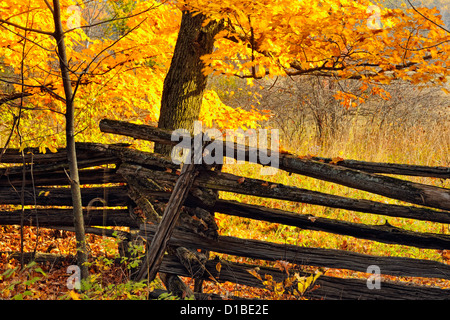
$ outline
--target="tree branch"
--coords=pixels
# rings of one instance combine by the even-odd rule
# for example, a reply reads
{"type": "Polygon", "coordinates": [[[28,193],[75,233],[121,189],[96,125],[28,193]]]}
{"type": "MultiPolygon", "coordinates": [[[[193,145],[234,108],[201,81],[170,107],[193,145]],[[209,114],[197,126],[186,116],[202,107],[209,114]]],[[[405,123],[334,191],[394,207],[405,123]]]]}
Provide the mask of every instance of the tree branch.
{"type": "Polygon", "coordinates": [[[121,20],[127,19],[138,16],[142,14],[151,10],[155,9],[161,5],[162,5],[167,1],[163,1],[159,4],[153,6],[149,8],[134,14],[128,15],[130,16],[120,17],[115,17],[110,19],[87,25],[83,26],[81,26],[69,29],[64,32],[64,34],[71,32],[77,29],[82,29],[89,28],[104,24],[121,20]]]}
{"type": "Polygon", "coordinates": [[[125,34],[113,42],[113,43],[106,47],[97,54],[88,64],[82,73],[79,75],[75,85],[73,96],[73,98],[74,98],[81,81],[82,78],[84,74],[86,74],[90,67],[99,56],[104,52],[108,50],[129,34],[141,26],[141,24],[148,18],[146,18],[134,27],[126,32],[125,34]]]}
{"type": "Polygon", "coordinates": [[[44,0],[45,3],[51,12],[53,16],[54,15],[54,11],[52,7],[48,1],[46,0],[44,0]]]}
{"type": "Polygon", "coordinates": [[[37,29],[25,27],[8,21],[0,18],[0,23],[3,23],[9,25],[27,32],[32,32],[46,35],[50,36],[54,36],[54,32],[51,32],[37,29]]]}
{"type": "Polygon", "coordinates": [[[17,36],[23,39],[24,40],[28,41],[32,43],[42,49],[46,51],[51,51],[53,50],[43,47],[42,45],[35,41],[29,38],[25,38],[24,36],[17,32],[14,32],[16,31],[10,29],[5,26],[0,24],[0,28],[1,27],[7,30],[17,36]]]}
{"type": "MultiPolygon", "coordinates": [[[[344,58],[349,57],[353,53],[349,53],[344,56],[343,61],[335,61],[331,67],[325,65],[330,59],[324,59],[324,63],[320,66],[306,69],[302,69],[298,61],[293,61],[289,66],[293,69],[283,68],[287,76],[311,75],[315,75],[323,77],[333,77],[335,72],[342,71],[350,67],[369,67],[376,68],[380,65],[373,63],[363,62],[351,64],[344,64],[344,58]]],[[[235,43],[247,43],[246,46],[252,50],[252,62],[254,59],[254,51],[268,57],[273,57],[269,52],[260,49],[254,38],[252,27],[250,27],[251,31],[250,38],[246,35],[239,34],[234,26],[229,22],[229,28],[230,34],[223,38],[235,43]]],[[[346,78],[346,79],[359,80],[366,78],[373,78],[390,70],[373,70],[363,74],[355,74],[346,78]]],[[[263,75],[256,75],[253,66],[250,74],[241,75],[237,73],[233,75],[240,78],[249,78],[260,79],[270,74],[269,70],[263,75]]],[[[419,64],[416,62],[408,62],[392,66],[392,70],[401,70],[419,64]]],[[[425,55],[422,60],[429,60],[433,57],[430,55],[425,55]]],[[[429,48],[424,48],[420,49],[415,49],[410,51],[416,51],[425,50],[429,48]]],[[[448,40],[440,43],[432,47],[448,42],[448,40]]],[[[239,27],[244,31],[243,26],[239,27]]],[[[428,17],[423,16],[428,20],[428,17]]]]}
{"type": "Polygon", "coordinates": [[[55,98],[63,102],[65,102],[65,98],[61,96],[55,92],[51,89],[46,86],[48,85],[33,85],[21,83],[19,82],[2,79],[0,77],[0,82],[8,83],[11,84],[20,85],[25,87],[34,88],[39,88],[42,90],[47,92],[55,98]]]}
{"type": "Polygon", "coordinates": [[[416,9],[414,5],[409,1],[411,0],[407,0],[407,1],[414,11],[416,12],[424,18],[435,25],[448,33],[450,33],[450,30],[447,29],[433,21],[429,18],[427,17],[416,9]]]}
{"type": "Polygon", "coordinates": [[[0,105],[4,103],[6,103],[10,101],[25,97],[33,95],[31,93],[21,92],[18,93],[15,93],[7,95],[0,95],[4,97],[1,97],[0,100],[0,105]]]}

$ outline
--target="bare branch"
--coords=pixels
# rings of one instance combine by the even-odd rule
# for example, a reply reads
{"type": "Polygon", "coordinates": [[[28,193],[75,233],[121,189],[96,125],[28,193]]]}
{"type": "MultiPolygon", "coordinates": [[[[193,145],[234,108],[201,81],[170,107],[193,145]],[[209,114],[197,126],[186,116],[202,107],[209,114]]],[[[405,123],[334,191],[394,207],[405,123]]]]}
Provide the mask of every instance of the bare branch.
{"type": "MultiPolygon", "coordinates": [[[[11,103],[9,106],[15,108],[19,108],[23,110],[34,111],[47,111],[51,112],[64,116],[65,114],[65,113],[51,108],[47,108],[31,107],[22,106],[11,103]]],[[[29,95],[31,95],[30,93],[29,95]]]]}
{"type": "Polygon", "coordinates": [[[61,101],[65,102],[65,99],[61,96],[55,92],[46,85],[32,85],[14,81],[8,80],[7,80],[0,78],[0,82],[4,82],[5,83],[18,85],[31,88],[38,88],[44,91],[45,91],[51,95],[55,98],[61,101]]]}
{"type": "Polygon", "coordinates": [[[157,5],[153,5],[153,6],[137,13],[122,17],[115,17],[110,19],[87,25],[83,26],[81,26],[69,29],[64,32],[64,34],[71,32],[77,29],[84,29],[93,27],[108,23],[117,21],[127,19],[138,16],[144,13],[157,8],[158,7],[164,4],[167,1],[162,1],[161,3],[157,5]]]}
{"type": "Polygon", "coordinates": [[[0,18],[0,23],[4,24],[3,23],[16,28],[20,29],[24,31],[37,33],[46,35],[50,36],[54,36],[54,32],[51,32],[37,29],[25,27],[8,21],[0,18]]]}
{"type": "Polygon", "coordinates": [[[411,0],[407,0],[407,1],[414,11],[416,12],[424,18],[435,25],[448,33],[450,33],[450,31],[442,26],[438,24],[429,18],[427,17],[416,9],[414,5],[409,1],[411,0]]]}
{"type": "Polygon", "coordinates": [[[46,51],[51,51],[53,50],[44,47],[37,42],[32,40],[33,39],[27,38],[26,38],[22,35],[21,34],[10,29],[5,26],[0,24],[0,28],[1,27],[7,30],[17,36],[36,45],[37,46],[46,51]]]}
{"type": "Polygon", "coordinates": [[[7,102],[12,101],[21,98],[33,95],[31,93],[21,92],[18,93],[15,93],[7,95],[0,95],[0,105],[4,103],[9,103],[7,102]]]}
{"type": "Polygon", "coordinates": [[[44,0],[45,3],[51,12],[53,16],[54,15],[54,11],[52,7],[47,0],[44,0]]]}
{"type": "Polygon", "coordinates": [[[83,76],[88,71],[90,67],[99,56],[110,48],[112,47],[129,34],[141,26],[141,24],[148,18],[146,18],[137,25],[128,31],[122,36],[113,42],[113,43],[106,47],[102,50],[91,60],[82,73],[78,77],[75,87],[74,92],[72,99],[74,98],[83,76]]]}

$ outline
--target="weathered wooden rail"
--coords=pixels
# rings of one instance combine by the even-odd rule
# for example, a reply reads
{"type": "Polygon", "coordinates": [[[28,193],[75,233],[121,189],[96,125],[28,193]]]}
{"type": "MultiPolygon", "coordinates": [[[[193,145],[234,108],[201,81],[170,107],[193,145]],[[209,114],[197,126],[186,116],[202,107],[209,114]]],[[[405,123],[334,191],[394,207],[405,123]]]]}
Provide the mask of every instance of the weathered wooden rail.
{"type": "MultiPolygon", "coordinates": [[[[416,232],[395,227],[388,224],[374,225],[347,222],[215,198],[214,192],[225,191],[375,214],[437,222],[447,225],[450,221],[450,190],[385,176],[378,173],[436,177],[444,179],[450,178],[450,168],[375,163],[347,160],[332,165],[331,159],[320,158],[302,159],[290,154],[279,154],[280,169],[360,189],[407,202],[414,205],[392,205],[380,202],[339,196],[238,176],[203,167],[195,178],[192,187],[183,204],[185,208],[180,217],[181,221],[168,240],[170,248],[184,247],[272,261],[284,260],[295,264],[344,269],[366,272],[368,266],[376,264],[385,275],[450,279],[450,266],[436,261],[394,257],[380,257],[340,250],[294,246],[217,235],[213,219],[207,214],[217,212],[232,215],[392,244],[399,244],[430,249],[450,250],[450,235],[416,232]]],[[[169,159],[154,154],[131,149],[126,144],[106,145],[80,142],[77,146],[83,203],[86,208],[85,221],[87,231],[100,232],[92,226],[125,226],[140,229],[140,235],[152,242],[163,210],[179,177],[179,167],[169,159]],[[133,214],[136,206],[143,210],[148,220],[156,225],[149,225],[133,214]]],[[[65,149],[53,154],[40,154],[34,149],[25,150],[24,160],[17,150],[9,149],[3,154],[1,162],[5,164],[0,169],[0,204],[25,205],[33,208],[24,210],[0,211],[0,225],[20,224],[69,229],[73,223],[70,207],[71,203],[65,149]],[[26,166],[12,166],[25,162],[26,166]]],[[[383,282],[380,289],[369,289],[365,280],[336,278],[323,275],[317,281],[319,288],[306,294],[313,298],[340,299],[450,299],[450,291],[443,289],[383,282]]],[[[262,282],[247,272],[252,266],[222,261],[220,273],[216,268],[217,259],[207,260],[203,267],[207,272],[194,275],[176,256],[166,256],[159,267],[160,272],[195,277],[209,281],[212,275],[217,281],[229,281],[259,287],[263,287],[262,282]]],[[[99,124],[102,131],[173,145],[170,132],[152,127],[117,121],[104,120],[99,124]]],[[[224,154],[236,156],[243,149],[249,161],[251,148],[235,145],[229,150],[224,150],[224,154]]],[[[281,281],[286,275],[277,269],[259,268],[261,276],[268,274],[281,281]]]]}

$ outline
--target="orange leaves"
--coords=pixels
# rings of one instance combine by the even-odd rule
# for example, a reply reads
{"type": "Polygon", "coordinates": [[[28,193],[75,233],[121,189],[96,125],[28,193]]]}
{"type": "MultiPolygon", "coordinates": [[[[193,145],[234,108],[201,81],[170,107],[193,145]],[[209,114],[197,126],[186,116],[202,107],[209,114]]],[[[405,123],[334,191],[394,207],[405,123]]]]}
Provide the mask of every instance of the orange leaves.
{"type": "Polygon", "coordinates": [[[255,268],[246,270],[251,274],[251,275],[255,277],[262,282],[263,281],[259,273],[259,268],[257,267],[255,268]]]}
{"type": "Polygon", "coordinates": [[[372,87],[371,94],[373,95],[377,95],[381,97],[382,99],[387,100],[391,97],[390,93],[382,88],[378,87],[374,87],[373,89],[372,87]]]}
{"type": "Polygon", "coordinates": [[[239,184],[243,184],[245,180],[245,179],[246,178],[242,177],[237,180],[237,181],[239,184]]]}
{"type": "Polygon", "coordinates": [[[282,154],[292,154],[291,151],[284,149],[281,145],[279,148],[279,153],[282,154]]]}
{"type": "Polygon", "coordinates": [[[298,156],[299,159],[303,159],[308,160],[312,159],[314,156],[314,155],[309,154],[307,155],[302,155],[298,156]]]}
{"type": "Polygon", "coordinates": [[[331,162],[329,163],[332,164],[338,164],[338,162],[340,162],[344,160],[343,158],[339,157],[333,157],[331,162]]]}
{"type": "Polygon", "coordinates": [[[277,266],[280,270],[281,271],[287,273],[285,274],[289,274],[290,263],[288,261],[282,260],[277,260],[275,266],[276,268],[277,266]]]}
{"type": "Polygon", "coordinates": [[[69,292],[69,297],[73,300],[81,300],[80,297],[80,295],[76,292],[72,290],[70,291],[69,292]]]}
{"type": "Polygon", "coordinates": [[[348,92],[338,91],[337,92],[334,96],[335,100],[340,100],[341,105],[348,109],[352,107],[353,108],[357,107],[359,103],[360,104],[365,102],[364,98],[361,96],[357,96],[354,94],[348,92]]]}
{"type": "Polygon", "coordinates": [[[222,266],[220,262],[218,262],[215,267],[217,272],[220,273],[222,266]]]}
{"type": "Polygon", "coordinates": [[[42,190],[44,191],[40,191],[38,195],[38,197],[42,196],[44,197],[48,197],[50,195],[50,191],[46,191],[42,190]]]}
{"type": "Polygon", "coordinates": [[[441,256],[443,260],[447,263],[449,263],[450,261],[450,250],[442,250],[441,252],[441,256]]]}

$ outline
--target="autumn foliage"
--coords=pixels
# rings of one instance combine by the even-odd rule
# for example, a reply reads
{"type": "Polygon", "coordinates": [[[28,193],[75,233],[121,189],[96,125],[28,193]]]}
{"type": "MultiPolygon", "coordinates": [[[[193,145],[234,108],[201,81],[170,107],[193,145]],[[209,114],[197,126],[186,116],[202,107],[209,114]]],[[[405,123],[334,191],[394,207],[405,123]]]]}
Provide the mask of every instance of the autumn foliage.
{"type": "MultiPolygon", "coordinates": [[[[382,0],[224,0],[220,1],[200,0],[126,0],[88,1],[60,0],[62,20],[75,105],[75,132],[77,141],[108,143],[120,138],[100,133],[97,123],[104,118],[125,120],[140,124],[158,122],[165,77],[171,64],[183,11],[205,15],[205,25],[214,20],[221,22],[221,29],[215,37],[213,53],[202,56],[202,72],[211,78],[243,78],[250,87],[255,80],[270,79],[274,86],[278,78],[316,76],[339,85],[341,80],[355,80],[358,90],[350,92],[341,87],[333,96],[346,109],[356,108],[375,95],[384,101],[392,98],[387,86],[398,80],[419,87],[440,87],[447,93],[450,65],[450,34],[438,9],[408,6],[390,9],[382,0]]],[[[65,145],[65,98],[54,34],[55,28],[50,4],[44,0],[2,0],[0,8],[0,147],[39,147],[41,152],[54,152],[65,145]]],[[[272,114],[256,102],[250,106],[228,105],[221,99],[223,95],[211,85],[203,95],[200,119],[205,127],[230,128],[254,128],[265,125],[272,114]]],[[[324,244],[298,233],[298,238],[292,239],[293,230],[279,230],[277,226],[261,223],[255,229],[266,231],[276,231],[276,236],[287,234],[284,240],[319,245],[324,244]]],[[[317,277],[304,278],[292,271],[288,280],[297,283],[297,293],[301,294],[317,277]]],[[[369,245],[338,239],[336,247],[346,250],[350,245],[364,253],[369,245]]],[[[237,225],[220,216],[216,219],[223,233],[236,231],[237,225]]],[[[281,299],[283,288],[271,278],[260,279],[281,299]]],[[[15,287],[2,297],[10,298],[27,274],[16,272],[9,275],[16,280],[15,287]]],[[[281,176],[272,183],[282,183],[283,179],[296,184],[306,183],[322,189],[308,180],[281,176]]],[[[74,240],[56,240],[64,254],[71,250],[70,245],[74,240]]],[[[45,274],[50,268],[30,270],[30,274],[45,274]]],[[[337,152],[331,156],[334,165],[343,160],[337,152]]],[[[17,228],[7,227],[14,234],[12,242],[18,243],[17,228]]],[[[263,200],[263,205],[282,206],[286,205],[263,200]]],[[[311,208],[298,204],[299,213],[311,208]]],[[[9,262],[0,261],[1,267],[10,268],[9,262]]],[[[241,225],[239,231],[254,235],[253,230],[243,231],[241,225]]],[[[278,263],[288,273],[289,266],[278,263]]],[[[191,50],[195,50],[198,43],[194,42],[191,50]]],[[[223,284],[218,290],[228,290],[223,284]]],[[[33,234],[31,227],[25,234],[33,234]]]]}
{"type": "MultiPolygon", "coordinates": [[[[303,1],[162,1],[109,1],[103,4],[92,2],[78,4],[69,0],[61,2],[66,43],[75,95],[78,140],[104,140],[96,128],[98,120],[105,117],[141,122],[158,121],[160,100],[165,74],[169,66],[180,23],[181,9],[202,12],[210,19],[223,20],[223,29],[216,37],[214,53],[204,56],[204,73],[248,78],[250,82],[255,78],[314,74],[335,79],[360,79],[360,95],[342,91],[335,96],[346,107],[357,106],[369,95],[378,95],[387,100],[390,96],[382,87],[398,78],[416,83],[445,83],[448,75],[448,48],[449,34],[437,25],[442,24],[437,9],[388,9],[365,0],[303,1]]],[[[0,9],[2,33],[0,44],[3,95],[22,92],[27,94],[22,103],[21,133],[28,138],[21,143],[54,150],[63,144],[64,108],[62,82],[58,72],[57,54],[52,36],[54,28],[50,10],[44,1],[9,1],[2,1],[0,9]]],[[[201,118],[208,126],[216,125],[223,127],[256,126],[259,120],[267,119],[268,114],[260,111],[231,108],[222,103],[214,91],[208,91],[204,96],[201,118]]],[[[18,111],[17,104],[1,104],[3,130],[10,128],[18,111]]],[[[13,138],[12,142],[17,146],[18,140],[13,138]]]]}

